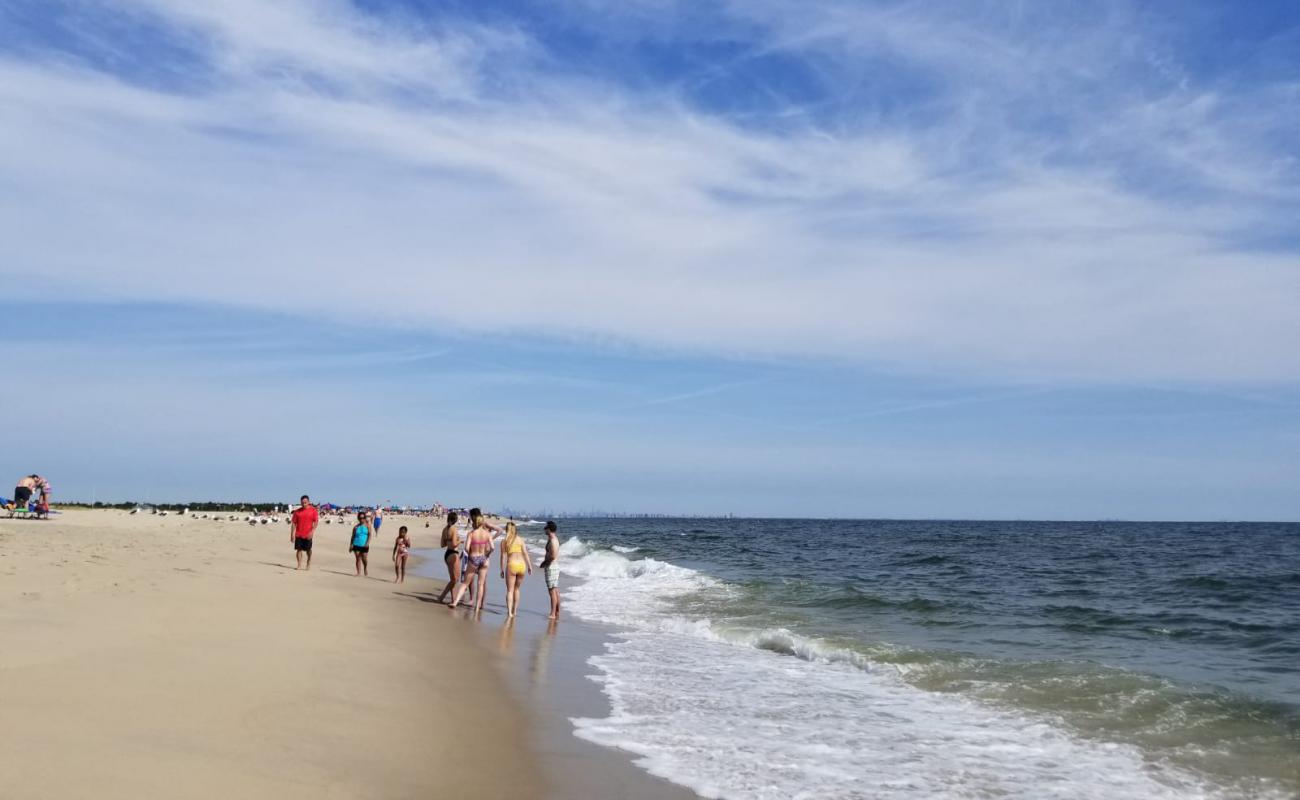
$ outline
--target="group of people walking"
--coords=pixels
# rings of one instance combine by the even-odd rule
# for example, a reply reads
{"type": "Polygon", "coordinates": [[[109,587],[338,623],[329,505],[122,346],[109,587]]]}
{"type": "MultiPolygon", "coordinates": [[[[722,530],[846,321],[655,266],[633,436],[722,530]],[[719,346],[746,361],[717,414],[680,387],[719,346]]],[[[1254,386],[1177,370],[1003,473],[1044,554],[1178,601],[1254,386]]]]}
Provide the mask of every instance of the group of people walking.
{"type": "MultiPolygon", "coordinates": [[[[481,612],[485,602],[488,574],[498,540],[503,536],[498,558],[499,572],[506,585],[506,607],[508,616],[513,618],[518,612],[519,594],[525,579],[534,569],[533,559],[514,521],[507,522],[504,530],[488,521],[479,508],[469,510],[469,531],[463,537],[458,526],[459,514],[453,511],[447,513],[440,540],[449,579],[438,600],[441,604],[451,597],[450,608],[456,609],[466,594],[470,594],[470,607],[481,612]]],[[[320,514],[305,494],[290,518],[290,538],[294,545],[298,569],[310,569],[312,545],[320,514]]],[[[353,554],[357,576],[368,575],[368,559],[372,542],[377,538],[382,521],[382,511],[375,509],[360,511],[349,537],[349,551],[353,554]]],[[[545,525],[547,541],[543,560],[539,566],[543,573],[550,600],[550,619],[557,619],[560,611],[558,526],[552,520],[545,525]]],[[[394,582],[404,583],[407,563],[412,545],[407,526],[401,526],[393,542],[394,582]]]]}

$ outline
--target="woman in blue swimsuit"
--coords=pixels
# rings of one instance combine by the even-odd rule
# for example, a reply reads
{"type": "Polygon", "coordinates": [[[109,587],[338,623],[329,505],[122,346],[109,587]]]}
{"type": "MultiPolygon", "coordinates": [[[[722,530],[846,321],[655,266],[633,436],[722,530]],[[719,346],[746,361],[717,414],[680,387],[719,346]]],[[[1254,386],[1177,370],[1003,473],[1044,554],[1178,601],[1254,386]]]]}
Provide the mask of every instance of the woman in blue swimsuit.
{"type": "Polygon", "coordinates": [[[358,524],[353,528],[350,543],[350,551],[354,554],[356,566],[356,576],[368,575],[368,553],[372,531],[369,524],[369,515],[367,511],[358,512],[358,524]]]}

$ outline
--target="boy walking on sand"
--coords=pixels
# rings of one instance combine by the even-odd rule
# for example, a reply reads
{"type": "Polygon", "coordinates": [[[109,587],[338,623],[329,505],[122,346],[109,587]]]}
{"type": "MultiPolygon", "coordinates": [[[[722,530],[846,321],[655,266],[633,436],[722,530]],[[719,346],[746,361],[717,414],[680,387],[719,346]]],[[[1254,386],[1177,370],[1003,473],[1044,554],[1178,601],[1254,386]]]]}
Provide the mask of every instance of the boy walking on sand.
{"type": "Polygon", "coordinates": [[[290,538],[294,545],[297,563],[296,570],[304,569],[303,560],[304,552],[306,556],[306,564],[305,569],[310,570],[313,537],[319,520],[318,510],[311,504],[308,495],[302,495],[300,507],[292,513],[290,522],[291,526],[290,538]]]}
{"type": "Polygon", "coordinates": [[[557,524],[553,521],[548,521],[545,526],[547,541],[544,560],[541,565],[550,599],[550,614],[548,618],[552,620],[558,619],[561,602],[558,587],[559,578],[558,561],[560,544],[557,533],[557,524]]]}

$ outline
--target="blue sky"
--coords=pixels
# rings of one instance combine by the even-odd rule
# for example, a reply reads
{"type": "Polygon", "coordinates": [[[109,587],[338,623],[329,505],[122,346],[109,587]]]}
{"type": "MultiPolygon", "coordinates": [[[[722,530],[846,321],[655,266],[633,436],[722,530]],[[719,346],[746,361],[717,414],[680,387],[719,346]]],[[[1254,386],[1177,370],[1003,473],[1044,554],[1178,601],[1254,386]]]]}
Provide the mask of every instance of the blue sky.
{"type": "Polygon", "coordinates": [[[143,500],[315,496],[347,501],[448,502],[533,509],[903,517],[1300,519],[1300,240],[1300,13],[1289,3],[966,3],[566,1],[548,3],[132,0],[43,3],[0,1],[0,274],[7,286],[0,337],[13,366],[0,394],[10,424],[0,468],[51,475],[63,497],[143,500]]]}

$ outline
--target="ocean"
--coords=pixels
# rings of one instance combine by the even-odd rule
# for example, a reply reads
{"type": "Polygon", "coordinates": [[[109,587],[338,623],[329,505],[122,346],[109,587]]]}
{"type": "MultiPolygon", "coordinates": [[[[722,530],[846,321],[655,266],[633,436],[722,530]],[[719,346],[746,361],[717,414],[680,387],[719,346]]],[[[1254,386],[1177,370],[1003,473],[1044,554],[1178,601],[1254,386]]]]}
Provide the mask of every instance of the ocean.
{"type": "Polygon", "coordinates": [[[632,753],[640,767],[710,798],[1300,798],[1300,524],[574,519],[561,521],[563,573],[581,579],[566,584],[566,614],[610,626],[618,633],[589,665],[612,707],[607,717],[574,719],[577,736],[632,753]]]}

